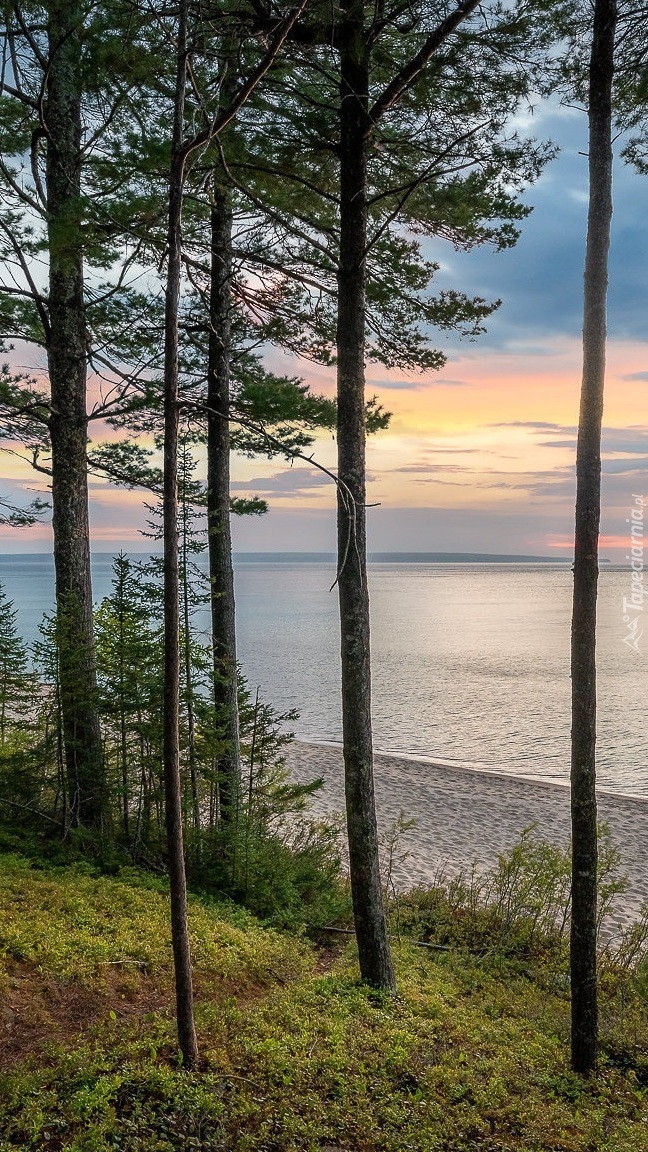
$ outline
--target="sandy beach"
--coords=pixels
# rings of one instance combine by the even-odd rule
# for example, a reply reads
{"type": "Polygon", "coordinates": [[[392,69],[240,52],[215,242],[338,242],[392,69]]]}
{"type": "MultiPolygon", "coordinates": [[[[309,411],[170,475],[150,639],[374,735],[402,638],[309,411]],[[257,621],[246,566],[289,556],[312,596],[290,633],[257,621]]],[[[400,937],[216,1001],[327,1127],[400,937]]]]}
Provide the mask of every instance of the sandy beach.
{"type": "MultiPolygon", "coordinates": [[[[406,817],[415,819],[417,825],[402,838],[402,850],[408,850],[409,856],[396,875],[397,883],[407,886],[431,880],[441,867],[450,873],[476,862],[480,868],[492,868],[499,854],[513,846],[524,829],[535,823],[542,838],[565,846],[569,839],[569,792],[566,787],[507,775],[446,766],[393,755],[376,754],[375,761],[376,802],[380,827],[385,829],[403,812],[406,817]]],[[[635,920],[644,901],[648,900],[648,800],[602,793],[599,798],[599,816],[609,824],[612,841],[621,851],[629,889],[617,899],[610,929],[635,920]]],[[[302,782],[321,775],[326,783],[313,800],[314,811],[321,815],[343,810],[343,756],[339,747],[295,742],[288,751],[287,762],[292,774],[302,782]]]]}

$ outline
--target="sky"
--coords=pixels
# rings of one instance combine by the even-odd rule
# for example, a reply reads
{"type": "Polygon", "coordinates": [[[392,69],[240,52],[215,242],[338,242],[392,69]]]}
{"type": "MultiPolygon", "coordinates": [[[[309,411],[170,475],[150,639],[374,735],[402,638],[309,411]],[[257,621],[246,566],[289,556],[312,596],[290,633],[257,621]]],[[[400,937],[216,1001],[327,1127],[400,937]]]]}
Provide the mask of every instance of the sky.
{"type": "MultiPolygon", "coordinates": [[[[368,364],[367,387],[393,413],[390,429],[371,438],[368,447],[368,544],[373,551],[455,551],[569,556],[573,532],[575,437],[581,374],[582,282],[587,206],[587,124],[584,112],[548,104],[522,118],[521,128],[560,145],[560,152],[525,198],[533,207],[516,248],[498,254],[484,248],[463,254],[438,241],[425,252],[441,263],[437,284],[493,299],[502,298],[502,306],[488,322],[488,333],[473,343],[431,335],[432,342],[448,354],[447,365],[438,373],[402,376],[368,364]]],[[[614,213],[610,273],[608,365],[605,410],[602,555],[623,563],[628,551],[628,519],[636,495],[648,495],[648,212],[648,182],[617,158],[615,165],[614,213]]],[[[290,467],[280,462],[233,460],[233,491],[264,496],[271,506],[268,516],[234,520],[234,546],[237,551],[333,551],[335,547],[335,495],[332,483],[319,471],[301,460],[290,467]]],[[[139,533],[145,519],[140,496],[94,480],[91,487],[92,546],[99,551],[149,551],[149,543],[139,533]]],[[[0,497],[43,490],[27,466],[6,455],[0,458],[0,497]]],[[[51,529],[46,523],[28,531],[0,529],[0,546],[6,552],[49,550],[51,529]]],[[[274,353],[271,367],[303,376],[316,390],[334,394],[334,372],[274,353]]],[[[329,468],[335,464],[335,442],[326,434],[313,447],[316,459],[329,468]]]]}

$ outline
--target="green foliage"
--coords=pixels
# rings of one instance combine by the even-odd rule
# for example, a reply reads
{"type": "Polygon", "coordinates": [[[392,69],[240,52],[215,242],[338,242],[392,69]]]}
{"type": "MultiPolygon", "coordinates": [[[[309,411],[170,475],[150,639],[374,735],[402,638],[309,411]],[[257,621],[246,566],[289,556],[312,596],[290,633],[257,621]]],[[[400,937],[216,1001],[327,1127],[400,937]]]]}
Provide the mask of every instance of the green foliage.
{"type": "MultiPolygon", "coordinates": [[[[11,370],[9,364],[5,363],[0,366],[0,415],[2,416],[3,440],[24,442],[33,456],[35,462],[38,463],[38,453],[47,449],[48,441],[47,421],[49,414],[49,404],[47,396],[32,377],[11,370]]],[[[0,348],[4,354],[9,350],[2,344],[0,338],[0,348]]]]}
{"type": "Polygon", "coordinates": [[[0,817],[18,828],[37,818],[40,807],[48,793],[48,772],[42,770],[47,762],[48,724],[48,697],[47,690],[31,668],[29,654],[17,631],[17,614],[0,585],[0,817]]]}
{"type": "Polygon", "coordinates": [[[120,440],[97,445],[91,449],[88,456],[90,470],[108,477],[113,482],[131,489],[141,487],[156,492],[162,492],[162,470],[151,465],[150,461],[154,455],[153,451],[132,440],[120,440]]]}
{"type": "Polygon", "coordinates": [[[95,630],[99,687],[101,694],[100,705],[104,726],[106,764],[110,777],[111,793],[121,808],[121,824],[124,840],[135,857],[159,844],[162,831],[162,714],[163,680],[161,657],[161,626],[153,615],[150,604],[142,593],[142,575],[125,554],[121,553],[114,560],[113,594],[104,601],[95,614],[95,630]]]}
{"type": "Polygon", "coordinates": [[[17,506],[6,500],[0,498],[0,526],[9,526],[13,528],[24,528],[33,526],[42,516],[49,507],[48,503],[40,498],[35,499],[25,506],[17,506]]]}
{"type": "MultiPolygon", "coordinates": [[[[474,958],[423,951],[403,942],[394,950],[401,996],[379,998],[359,982],[353,946],[334,958],[315,955],[302,941],[264,929],[242,910],[193,898],[190,902],[190,925],[198,975],[196,1016],[203,1061],[199,1072],[179,1072],[172,1021],[165,1008],[172,1002],[171,961],[164,883],[133,871],[108,880],[83,869],[35,870],[23,859],[0,858],[4,1005],[17,1005],[45,980],[52,1012],[72,980],[94,1007],[80,1038],[77,1019],[58,1021],[67,1028],[55,1041],[42,1038],[31,1059],[7,1066],[0,1077],[0,1130],[3,1148],[34,1152],[51,1147],[63,1152],[179,1152],[194,1148],[199,1152],[322,1152],[326,1147],[375,1152],[648,1152],[646,1096],[634,1066],[622,1066],[618,1052],[605,1048],[602,1069],[587,1082],[569,1073],[567,1046],[568,1006],[564,996],[531,979],[490,971],[474,958]]],[[[645,1000],[617,1024],[617,1036],[630,1048],[633,1030],[647,1020],[645,1000]]],[[[603,1012],[610,1006],[609,992],[602,990],[603,1012]]]]}
{"type": "Polygon", "coordinates": [[[255,701],[243,683],[239,691],[239,709],[243,771],[237,816],[225,833],[217,827],[206,834],[209,850],[190,862],[189,879],[206,890],[218,890],[243,903],[262,919],[280,927],[316,927],[350,914],[349,895],[341,882],[341,829],[337,821],[314,821],[308,811],[309,798],[323,785],[320,778],[304,784],[292,780],[286,768],[283,752],[293,738],[286,726],[296,718],[296,713],[279,714],[256,696],[255,701]]]}
{"type": "MultiPolygon", "coordinates": [[[[167,885],[161,878],[151,878],[133,869],[122,869],[117,879],[100,876],[93,867],[79,865],[58,870],[34,869],[26,858],[8,856],[0,857],[0,955],[5,968],[13,961],[29,962],[36,970],[87,985],[108,977],[115,968],[138,973],[171,976],[172,964],[167,885]]],[[[190,901],[190,926],[196,978],[216,983],[236,979],[240,987],[266,981],[269,967],[300,971],[305,962],[305,952],[297,942],[257,926],[251,916],[232,905],[201,901],[194,896],[190,901]]]]}
{"type": "Polygon", "coordinates": [[[17,614],[12,601],[8,600],[3,586],[0,583],[0,746],[4,748],[11,732],[16,733],[23,731],[24,719],[31,707],[32,697],[36,694],[37,685],[33,676],[28,670],[28,654],[19,636],[17,628],[17,614]]]}
{"type": "MultiPolygon", "coordinates": [[[[33,654],[34,674],[16,630],[15,613],[0,588],[0,830],[0,850],[36,852],[49,861],[66,862],[86,857],[108,872],[133,861],[162,872],[166,857],[163,767],[163,693],[160,564],[139,565],[122,553],[114,559],[113,591],[94,612],[99,705],[104,739],[106,826],[100,836],[70,827],[64,764],[59,661],[68,634],[55,619],[45,619],[33,654]]],[[[181,762],[188,877],[193,889],[230,896],[270,922],[281,926],[318,925],[348,913],[348,897],[340,881],[340,828],[311,820],[307,802],[322,781],[299,784],[289,778],[283,754],[292,737],[287,729],[296,713],[279,714],[240,685],[240,715],[244,771],[237,820],[225,834],[219,820],[217,762],[224,738],[222,719],[215,715],[212,686],[213,664],[211,653],[192,632],[193,613],[204,600],[204,576],[189,560],[202,544],[192,533],[193,506],[184,500],[181,530],[186,536],[182,550],[183,660],[181,682],[181,762]]]]}
{"type": "MultiPolygon", "coordinates": [[[[467,949],[489,954],[498,962],[503,959],[549,963],[565,972],[571,901],[571,851],[540,839],[535,824],[524,831],[520,840],[509,852],[500,855],[496,869],[484,872],[476,867],[450,875],[441,870],[431,886],[421,886],[396,897],[394,910],[399,931],[435,946],[467,949]]],[[[608,826],[599,825],[599,928],[603,928],[616,896],[625,890],[626,883],[621,871],[620,852],[611,844],[608,826]]],[[[615,950],[607,946],[606,951],[616,967],[631,967],[645,953],[646,929],[640,924],[627,939],[622,939],[615,950]]]]}
{"type": "Polygon", "coordinates": [[[268,509],[268,503],[264,498],[256,497],[230,497],[230,510],[233,515],[263,515],[267,513],[268,509]]]}

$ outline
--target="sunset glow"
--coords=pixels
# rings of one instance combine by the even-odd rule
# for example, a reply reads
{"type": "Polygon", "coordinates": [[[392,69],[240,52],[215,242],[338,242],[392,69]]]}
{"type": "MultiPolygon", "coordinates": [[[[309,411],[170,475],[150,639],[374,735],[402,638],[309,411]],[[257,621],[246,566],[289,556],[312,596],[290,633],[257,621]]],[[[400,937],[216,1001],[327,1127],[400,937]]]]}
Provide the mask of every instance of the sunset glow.
{"type": "MultiPolygon", "coordinates": [[[[392,414],[391,427],[367,443],[368,487],[370,548],[382,551],[466,550],[468,540],[475,551],[570,555],[573,527],[575,438],[582,367],[580,334],[586,198],[586,119],[572,109],[539,109],[534,128],[561,140],[562,152],[527,196],[535,210],[524,224],[517,247],[500,255],[480,249],[464,255],[432,242],[432,256],[440,261],[439,284],[503,301],[487,324],[487,333],[474,343],[429,334],[449,357],[442,371],[424,376],[388,371],[370,361],[367,365],[367,396],[375,395],[392,414]]],[[[625,520],[634,494],[648,490],[648,356],[643,285],[648,227],[640,209],[645,181],[618,162],[610,278],[609,338],[605,415],[602,550],[609,558],[624,560],[625,520]]],[[[304,550],[331,551],[335,548],[335,493],[331,481],[308,460],[233,459],[233,494],[263,496],[271,506],[269,516],[234,521],[235,548],[244,551],[304,550]]],[[[139,533],[145,522],[141,493],[116,489],[97,479],[90,479],[92,530],[95,548],[148,550],[150,544],[139,533]]],[[[34,492],[46,493],[46,481],[14,454],[3,455],[0,493],[31,499],[34,492]]],[[[303,377],[316,391],[334,396],[335,372],[270,350],[266,361],[273,370],[303,377]]],[[[1,529],[5,551],[49,548],[51,531],[46,522],[28,531],[1,529]]],[[[312,449],[314,461],[335,470],[336,445],[331,434],[321,434],[312,449]]],[[[93,440],[114,436],[110,429],[91,427],[93,440]]],[[[19,362],[25,365],[28,352],[21,350],[19,362]]]]}

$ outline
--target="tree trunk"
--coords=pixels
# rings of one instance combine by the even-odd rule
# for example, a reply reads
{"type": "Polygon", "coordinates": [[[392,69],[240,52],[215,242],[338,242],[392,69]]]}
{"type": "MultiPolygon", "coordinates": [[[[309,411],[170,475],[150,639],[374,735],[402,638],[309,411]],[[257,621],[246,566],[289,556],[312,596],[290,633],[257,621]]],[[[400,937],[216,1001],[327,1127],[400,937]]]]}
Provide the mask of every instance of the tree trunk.
{"type": "Polygon", "coordinates": [[[47,73],[45,119],[48,136],[46,174],[48,218],[50,338],[47,351],[51,390],[52,414],[50,419],[54,550],[61,688],[69,811],[73,824],[101,828],[105,808],[103,752],[98,712],[92,609],[87,476],[86,347],[80,189],[81,93],[80,34],[84,11],[76,5],[57,0],[48,6],[49,67],[47,73]]]}
{"type": "Polygon", "coordinates": [[[189,561],[188,539],[189,535],[189,513],[187,488],[189,476],[189,465],[186,457],[183,461],[182,499],[182,571],[181,590],[183,625],[183,647],[188,734],[187,745],[195,842],[194,849],[196,858],[200,858],[200,838],[201,824],[196,752],[195,711],[191,641],[191,617],[189,601],[190,592],[188,567],[189,561]]]}
{"type": "Polygon", "coordinates": [[[395,986],[381,890],[373,777],[369,608],[366,566],[364,358],[365,332],[365,254],[367,231],[367,155],[370,126],[368,116],[368,52],[364,41],[362,4],[353,0],[347,5],[340,46],[341,83],[340,128],[340,250],[338,280],[337,355],[338,437],[338,579],[341,627],[342,707],[346,805],[351,885],[361,977],[376,987],[393,990],[395,986]]]}
{"type": "Polygon", "coordinates": [[[119,618],[119,660],[120,754],[121,768],[123,828],[126,845],[130,848],[130,800],[128,743],[125,684],[126,680],[125,623],[125,576],[123,564],[123,554],[120,554],[120,566],[118,570],[117,587],[119,618]]]}
{"type": "Polygon", "coordinates": [[[178,30],[178,56],[169,196],[168,258],[165,312],[163,543],[164,553],[164,777],[168,864],[170,887],[172,936],[174,959],[178,1037],[185,1068],[194,1068],[199,1060],[194,1021],[191,959],[188,927],[186,881],[183,844],[182,803],[179,750],[180,639],[179,626],[178,501],[178,449],[179,427],[178,384],[178,314],[181,280],[182,238],[182,213],[185,167],[183,148],[187,45],[187,0],[181,0],[178,30]]]}
{"type": "Polygon", "coordinates": [[[217,760],[221,823],[231,830],[236,823],[241,783],[234,581],[230,521],[230,433],[229,426],[231,335],[232,215],[231,194],[224,180],[215,179],[211,215],[211,265],[208,388],[207,450],[208,488],[207,500],[211,612],[214,667],[214,698],[217,722],[224,737],[224,748],[217,760]]]}
{"type": "Polygon", "coordinates": [[[585,1075],[595,1067],[597,1056],[597,820],[595,754],[596,732],[596,615],[601,477],[601,439],[606,347],[606,314],[609,246],[612,211],[612,89],[616,11],[615,0],[596,0],[590,66],[589,101],[589,206],[584,284],[583,371],[577,452],[577,481],[571,663],[572,703],[571,805],[573,853],[570,963],[572,1003],[572,1068],[585,1075]]]}

